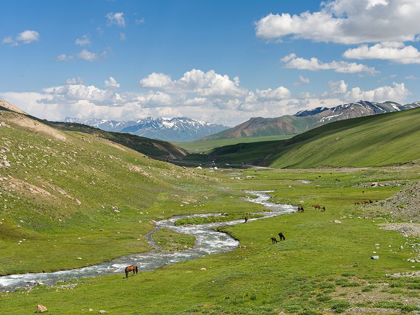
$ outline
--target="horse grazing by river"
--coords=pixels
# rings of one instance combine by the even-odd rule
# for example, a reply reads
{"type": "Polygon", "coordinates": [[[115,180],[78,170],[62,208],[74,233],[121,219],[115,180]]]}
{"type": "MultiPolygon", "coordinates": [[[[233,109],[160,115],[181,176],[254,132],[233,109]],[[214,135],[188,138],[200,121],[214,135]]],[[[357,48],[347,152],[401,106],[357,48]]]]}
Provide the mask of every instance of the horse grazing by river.
{"type": "Polygon", "coordinates": [[[127,266],[125,269],[126,278],[128,278],[128,275],[131,270],[133,273],[133,275],[138,273],[138,269],[137,265],[129,265],[131,266],[127,266]]]}
{"type": "Polygon", "coordinates": [[[278,242],[278,241],[275,237],[271,237],[272,244],[274,244],[278,242]]]}
{"type": "Polygon", "coordinates": [[[317,205],[313,205],[311,206],[315,209],[314,210],[318,209],[319,211],[321,209],[320,205],[316,204],[317,205]]]}
{"type": "Polygon", "coordinates": [[[304,210],[303,206],[298,206],[297,212],[304,212],[304,210]]]}

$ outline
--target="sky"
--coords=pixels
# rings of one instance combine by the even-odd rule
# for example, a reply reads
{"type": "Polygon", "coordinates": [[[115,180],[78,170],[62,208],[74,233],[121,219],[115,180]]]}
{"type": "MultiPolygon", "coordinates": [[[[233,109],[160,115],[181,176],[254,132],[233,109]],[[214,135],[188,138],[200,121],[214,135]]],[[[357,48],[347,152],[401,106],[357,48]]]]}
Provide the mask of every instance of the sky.
{"type": "Polygon", "coordinates": [[[90,119],[134,120],[147,117],[187,117],[202,121],[230,126],[235,126],[253,117],[277,117],[321,106],[330,107],[361,100],[376,102],[393,101],[403,104],[420,101],[420,22],[420,0],[302,0],[298,1],[258,0],[180,0],[176,1],[150,0],[62,0],[20,0],[12,1],[0,0],[0,98],[36,117],[51,120],[61,120],[67,117],[90,119]]]}

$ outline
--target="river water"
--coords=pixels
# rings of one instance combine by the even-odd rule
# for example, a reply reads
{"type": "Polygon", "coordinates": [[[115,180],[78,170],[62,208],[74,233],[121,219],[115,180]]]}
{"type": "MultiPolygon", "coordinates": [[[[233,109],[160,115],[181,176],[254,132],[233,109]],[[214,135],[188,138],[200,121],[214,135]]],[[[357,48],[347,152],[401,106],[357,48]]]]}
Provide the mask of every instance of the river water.
{"type": "MultiPolygon", "coordinates": [[[[146,236],[151,244],[151,245],[159,249],[153,241],[153,233],[162,228],[167,228],[177,232],[194,236],[196,240],[194,247],[186,250],[173,252],[153,250],[145,253],[128,255],[103,263],[78,269],[66,270],[48,273],[32,273],[3,276],[0,277],[0,292],[11,291],[21,288],[29,288],[34,286],[38,283],[52,285],[63,280],[69,280],[82,277],[90,277],[118,273],[124,273],[125,266],[135,264],[139,267],[139,271],[146,271],[153,270],[164,265],[197,258],[207,255],[225,252],[233,250],[238,247],[239,242],[225,233],[215,231],[212,228],[219,226],[233,225],[237,224],[244,223],[244,220],[236,220],[227,222],[196,225],[191,225],[175,226],[174,222],[180,219],[188,217],[202,217],[214,215],[215,214],[202,214],[200,215],[192,215],[176,216],[166,220],[157,221],[155,231],[146,236]]],[[[261,212],[262,217],[249,219],[250,221],[277,216],[283,214],[295,212],[297,208],[293,206],[276,204],[269,201],[270,197],[270,191],[247,191],[246,193],[250,195],[256,196],[256,198],[245,198],[245,200],[262,205],[271,212],[261,212]]]]}

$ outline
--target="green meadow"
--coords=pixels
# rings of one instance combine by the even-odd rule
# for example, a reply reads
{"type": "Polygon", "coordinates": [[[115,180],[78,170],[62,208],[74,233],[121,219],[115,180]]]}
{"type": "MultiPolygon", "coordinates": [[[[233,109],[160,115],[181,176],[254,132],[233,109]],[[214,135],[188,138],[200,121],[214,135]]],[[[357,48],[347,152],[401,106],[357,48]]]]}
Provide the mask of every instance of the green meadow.
{"type": "MultiPolygon", "coordinates": [[[[272,190],[272,201],[304,206],[306,212],[284,215],[270,219],[259,220],[220,229],[240,240],[240,247],[232,252],[208,256],[195,260],[169,265],[125,279],[123,274],[82,279],[59,283],[53,287],[39,286],[30,291],[24,290],[1,294],[2,311],[6,314],[21,314],[35,311],[37,303],[45,305],[51,314],[81,314],[105,310],[110,314],[280,314],[330,314],[346,312],[350,314],[354,308],[363,309],[374,313],[378,309],[392,309],[396,312],[406,312],[415,311],[420,300],[420,281],[416,278],[399,278],[386,276],[387,274],[406,273],[419,270],[417,264],[406,261],[416,255],[410,245],[418,241],[412,237],[405,237],[400,233],[381,229],[379,224],[399,221],[390,217],[389,213],[374,212],[370,206],[355,206],[354,203],[369,199],[384,201],[402,188],[396,184],[419,181],[420,168],[414,166],[410,168],[387,168],[352,170],[252,170],[240,171],[228,169],[209,174],[210,178],[219,182],[218,186],[208,188],[201,187],[202,196],[221,191],[214,199],[197,208],[191,204],[177,207],[187,212],[205,212],[242,213],[262,210],[262,206],[250,203],[239,197],[245,195],[244,190],[272,190]],[[396,185],[363,188],[358,186],[366,182],[391,182],[396,185]],[[287,240],[272,245],[270,238],[282,230],[287,240]],[[326,212],[315,211],[311,206],[315,203],[326,206],[326,212]],[[371,260],[372,255],[379,255],[379,260],[371,260]]],[[[160,241],[170,238],[170,248],[177,249],[177,243],[185,246],[186,239],[161,234],[160,241]]],[[[147,210],[155,220],[164,215],[163,203],[147,210]]],[[[76,261],[68,262],[76,268],[76,261]]]]}

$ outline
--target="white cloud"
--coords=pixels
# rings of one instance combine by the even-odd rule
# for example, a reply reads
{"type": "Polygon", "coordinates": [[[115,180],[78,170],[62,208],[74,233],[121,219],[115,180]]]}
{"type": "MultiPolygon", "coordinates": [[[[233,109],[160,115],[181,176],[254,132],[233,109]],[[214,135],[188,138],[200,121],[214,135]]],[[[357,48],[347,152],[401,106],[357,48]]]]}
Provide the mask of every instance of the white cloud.
{"type": "Polygon", "coordinates": [[[341,80],[336,82],[330,81],[328,83],[329,86],[331,91],[330,94],[332,95],[343,94],[347,92],[348,85],[346,84],[344,80],[341,80]]]}
{"type": "Polygon", "coordinates": [[[339,73],[357,73],[364,72],[368,74],[373,75],[379,73],[373,67],[369,67],[363,64],[351,63],[344,61],[334,61],[327,63],[322,62],[313,56],[310,60],[298,57],[294,54],[291,54],[281,59],[281,61],[285,63],[285,67],[288,68],[296,69],[313,71],[326,70],[333,70],[339,73]]]}
{"type": "Polygon", "coordinates": [[[90,52],[86,49],[83,49],[77,56],[78,58],[83,59],[89,61],[98,61],[99,59],[99,57],[97,53],[94,53],[90,52]]]}
{"type": "Polygon", "coordinates": [[[2,44],[13,44],[15,42],[12,37],[8,36],[10,37],[6,37],[2,40],[2,44]]]}
{"type": "Polygon", "coordinates": [[[120,27],[125,27],[126,25],[126,21],[124,17],[124,13],[120,12],[121,13],[115,13],[111,12],[104,16],[108,19],[107,26],[116,25],[120,27]]]}
{"type": "Polygon", "coordinates": [[[415,80],[419,79],[415,76],[411,75],[407,76],[404,78],[407,80],[415,80]]]}
{"type": "Polygon", "coordinates": [[[389,60],[404,64],[420,63],[420,52],[415,47],[411,46],[405,46],[401,43],[380,43],[370,47],[366,45],[359,46],[358,48],[350,49],[346,50],[343,55],[345,58],[352,59],[376,59],[389,60]]]}
{"type": "Polygon", "coordinates": [[[74,57],[70,55],[68,56],[65,54],[61,54],[55,58],[57,59],[55,60],[60,61],[70,61],[74,59],[74,57]]]}
{"type": "Polygon", "coordinates": [[[120,84],[116,82],[116,80],[112,77],[110,77],[109,80],[105,80],[104,82],[106,90],[107,89],[116,89],[120,88],[120,84]]]}
{"type": "Polygon", "coordinates": [[[327,2],[322,2],[320,11],[311,13],[307,11],[297,15],[292,15],[288,13],[276,14],[269,14],[256,22],[256,36],[262,39],[281,41],[284,37],[288,36],[322,42],[331,42],[347,44],[354,44],[372,42],[395,41],[415,41],[420,33],[420,25],[417,20],[420,15],[420,2],[415,0],[332,0],[327,2]]]}
{"type": "Polygon", "coordinates": [[[126,40],[126,34],[121,32],[120,35],[120,40],[126,40]]]}
{"type": "Polygon", "coordinates": [[[24,44],[28,44],[34,41],[38,41],[40,36],[38,32],[31,30],[25,30],[25,31],[21,33],[16,37],[16,41],[20,41],[24,43],[24,44]]]}
{"type": "Polygon", "coordinates": [[[65,83],[65,85],[83,85],[84,83],[84,82],[83,78],[79,77],[76,78],[68,79],[67,79],[65,83]]]}
{"type": "Polygon", "coordinates": [[[81,39],[76,39],[75,44],[78,45],[82,46],[91,44],[91,43],[90,39],[88,35],[83,35],[81,39]]]}
{"type": "Polygon", "coordinates": [[[298,81],[293,83],[294,86],[299,86],[305,84],[309,84],[310,82],[309,78],[306,78],[300,75],[299,74],[299,79],[298,81]]]}
{"type": "Polygon", "coordinates": [[[145,23],[145,19],[143,18],[139,19],[136,19],[135,22],[137,25],[145,23]]]}
{"type": "Polygon", "coordinates": [[[258,100],[263,101],[277,101],[285,99],[290,98],[291,94],[290,90],[282,86],[279,87],[273,90],[271,88],[264,90],[259,90],[257,89],[258,100]]]}
{"type": "Polygon", "coordinates": [[[405,86],[403,82],[399,84],[394,82],[392,87],[390,86],[385,86],[377,88],[373,90],[363,91],[359,87],[353,88],[348,92],[345,95],[343,99],[348,102],[355,102],[361,100],[376,102],[393,101],[403,103],[406,99],[411,93],[405,86]]]}
{"type": "Polygon", "coordinates": [[[156,89],[161,89],[167,92],[176,93],[194,93],[200,96],[238,97],[246,95],[245,89],[239,87],[239,78],[235,77],[232,82],[229,78],[229,76],[218,74],[213,70],[206,72],[200,70],[194,69],[184,73],[183,77],[178,80],[172,80],[170,76],[162,73],[156,73],[154,72],[148,76],[140,80],[139,85],[140,87],[156,89]]]}
{"type": "Polygon", "coordinates": [[[38,41],[40,37],[39,33],[35,31],[31,30],[26,30],[21,33],[17,35],[15,39],[11,36],[6,37],[2,40],[2,44],[10,44],[11,48],[13,46],[18,46],[20,41],[21,42],[25,44],[28,44],[34,41],[38,41]]]}

